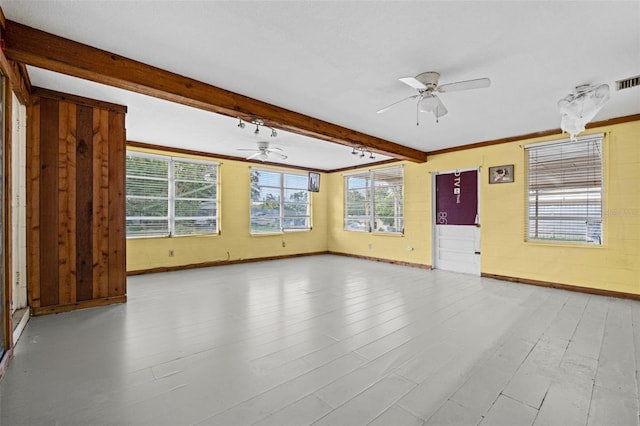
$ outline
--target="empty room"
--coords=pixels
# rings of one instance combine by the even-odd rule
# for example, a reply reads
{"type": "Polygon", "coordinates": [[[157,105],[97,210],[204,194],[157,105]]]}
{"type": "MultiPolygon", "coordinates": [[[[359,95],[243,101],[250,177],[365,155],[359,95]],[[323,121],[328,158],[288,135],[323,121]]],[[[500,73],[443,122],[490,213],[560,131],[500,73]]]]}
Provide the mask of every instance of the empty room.
{"type": "Polygon", "coordinates": [[[640,426],[640,1],[78,1],[0,0],[0,173],[2,177],[0,229],[0,425],[323,425],[640,426]]]}

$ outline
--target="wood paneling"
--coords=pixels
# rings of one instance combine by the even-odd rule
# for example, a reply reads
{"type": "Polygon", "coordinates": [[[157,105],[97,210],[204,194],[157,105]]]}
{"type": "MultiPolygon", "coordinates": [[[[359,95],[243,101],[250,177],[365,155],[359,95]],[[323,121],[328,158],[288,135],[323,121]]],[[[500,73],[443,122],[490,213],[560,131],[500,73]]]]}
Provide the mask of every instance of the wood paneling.
{"type": "Polygon", "coordinates": [[[61,312],[79,308],[126,301],[125,240],[124,222],[125,206],[124,189],[125,129],[124,114],[126,109],[120,106],[110,109],[108,104],[46,91],[35,91],[28,109],[30,130],[28,135],[27,158],[28,194],[27,220],[28,234],[28,282],[31,306],[34,314],[61,312]]]}
{"type": "Polygon", "coordinates": [[[377,153],[388,155],[395,158],[417,162],[425,162],[427,157],[424,152],[311,117],[170,72],[102,50],[67,39],[8,20],[6,35],[6,56],[12,60],[109,85],[232,117],[239,117],[249,121],[255,118],[261,118],[266,125],[315,138],[352,147],[362,145],[377,153]]]}
{"type": "Polygon", "coordinates": [[[126,294],[126,261],[125,257],[126,247],[126,220],[125,201],[125,167],[126,147],[122,142],[125,138],[125,114],[117,111],[109,111],[109,160],[108,171],[110,184],[108,190],[109,240],[108,251],[109,249],[108,268],[109,278],[108,293],[109,297],[126,294]]]}
{"type": "Polygon", "coordinates": [[[41,295],[41,304],[47,306],[59,304],[59,281],[58,226],[59,215],[58,202],[58,191],[59,185],[58,174],[59,170],[58,163],[58,146],[59,106],[57,100],[42,98],[40,104],[41,123],[40,128],[40,183],[39,188],[40,208],[39,213],[40,221],[40,242],[39,265],[41,279],[40,283],[41,295]]]}

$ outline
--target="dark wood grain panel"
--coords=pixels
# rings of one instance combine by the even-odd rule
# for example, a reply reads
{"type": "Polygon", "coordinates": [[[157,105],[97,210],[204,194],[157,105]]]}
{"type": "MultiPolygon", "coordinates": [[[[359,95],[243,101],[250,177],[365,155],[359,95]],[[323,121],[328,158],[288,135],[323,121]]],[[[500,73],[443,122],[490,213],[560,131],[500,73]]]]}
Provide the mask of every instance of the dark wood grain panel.
{"type": "Polygon", "coordinates": [[[93,232],[93,244],[92,248],[93,260],[93,298],[108,297],[109,270],[108,266],[109,254],[109,163],[109,111],[95,108],[93,112],[93,232]]]}
{"type": "Polygon", "coordinates": [[[125,159],[126,155],[125,114],[111,111],[109,117],[109,224],[109,296],[112,297],[126,294],[126,235],[125,224],[126,220],[125,191],[125,159]]]}
{"type": "Polygon", "coordinates": [[[126,301],[125,168],[125,117],[124,108],[105,109],[92,106],[90,102],[74,103],[72,97],[51,97],[34,95],[28,109],[27,162],[27,206],[28,270],[29,301],[34,315],[59,312],[126,301]]]}
{"type": "Polygon", "coordinates": [[[60,102],[59,109],[59,138],[58,142],[59,158],[59,172],[58,203],[59,217],[58,228],[59,238],[58,242],[59,268],[59,304],[68,304],[76,301],[76,243],[75,239],[76,227],[76,192],[75,188],[76,174],[75,168],[76,140],[76,105],[65,102],[60,102]]]}
{"type": "Polygon", "coordinates": [[[93,299],[93,258],[92,254],[93,242],[93,204],[92,200],[93,192],[93,108],[81,105],[77,109],[76,140],[76,213],[77,217],[76,236],[76,292],[78,302],[93,299]]]}
{"type": "Polygon", "coordinates": [[[40,98],[34,97],[33,102],[27,109],[27,117],[26,164],[26,193],[27,201],[26,211],[27,245],[27,268],[28,302],[31,307],[40,307],[40,301],[40,205],[40,98]]]}
{"type": "Polygon", "coordinates": [[[40,99],[40,106],[41,119],[40,128],[40,183],[39,187],[40,201],[39,215],[40,229],[40,298],[41,306],[57,305],[59,301],[58,232],[59,213],[58,208],[58,132],[59,110],[57,101],[49,99],[40,99]]]}

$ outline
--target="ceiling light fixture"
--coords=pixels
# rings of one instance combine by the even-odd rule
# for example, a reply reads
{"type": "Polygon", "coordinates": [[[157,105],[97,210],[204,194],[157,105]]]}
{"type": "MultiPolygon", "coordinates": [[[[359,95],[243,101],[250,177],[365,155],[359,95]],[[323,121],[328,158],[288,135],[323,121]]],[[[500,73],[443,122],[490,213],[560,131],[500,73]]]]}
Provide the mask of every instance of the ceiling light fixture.
{"type": "MultiPolygon", "coordinates": [[[[260,135],[260,127],[265,127],[271,130],[270,136],[274,138],[278,136],[278,135],[277,131],[273,128],[269,126],[265,125],[263,121],[259,119],[255,119],[248,122],[251,124],[255,125],[256,127],[254,132],[252,132],[256,135],[260,135]]],[[[237,126],[241,129],[243,129],[246,127],[246,123],[240,118],[238,118],[239,122],[237,126]]]]}
{"type": "Polygon", "coordinates": [[[606,84],[595,85],[593,86],[586,84],[575,87],[574,91],[570,94],[558,101],[558,108],[561,114],[561,128],[563,132],[569,133],[572,140],[575,140],[577,134],[585,130],[586,124],[591,121],[600,110],[609,98],[609,86],[606,84]]]}
{"type": "Polygon", "coordinates": [[[354,146],[353,148],[352,146],[352,150],[351,154],[360,156],[358,157],[360,158],[364,158],[367,154],[369,159],[375,159],[376,157],[374,156],[372,151],[370,150],[365,146],[354,146]]]}

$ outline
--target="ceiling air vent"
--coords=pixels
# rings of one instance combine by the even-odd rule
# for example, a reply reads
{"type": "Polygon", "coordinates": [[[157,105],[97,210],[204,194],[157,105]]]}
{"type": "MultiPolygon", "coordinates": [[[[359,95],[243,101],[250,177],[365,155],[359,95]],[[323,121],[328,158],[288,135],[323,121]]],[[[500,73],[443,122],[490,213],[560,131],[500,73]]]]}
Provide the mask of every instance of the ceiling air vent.
{"type": "Polygon", "coordinates": [[[617,90],[619,90],[631,88],[640,85],[640,75],[633,77],[622,80],[616,81],[616,86],[617,90]]]}

